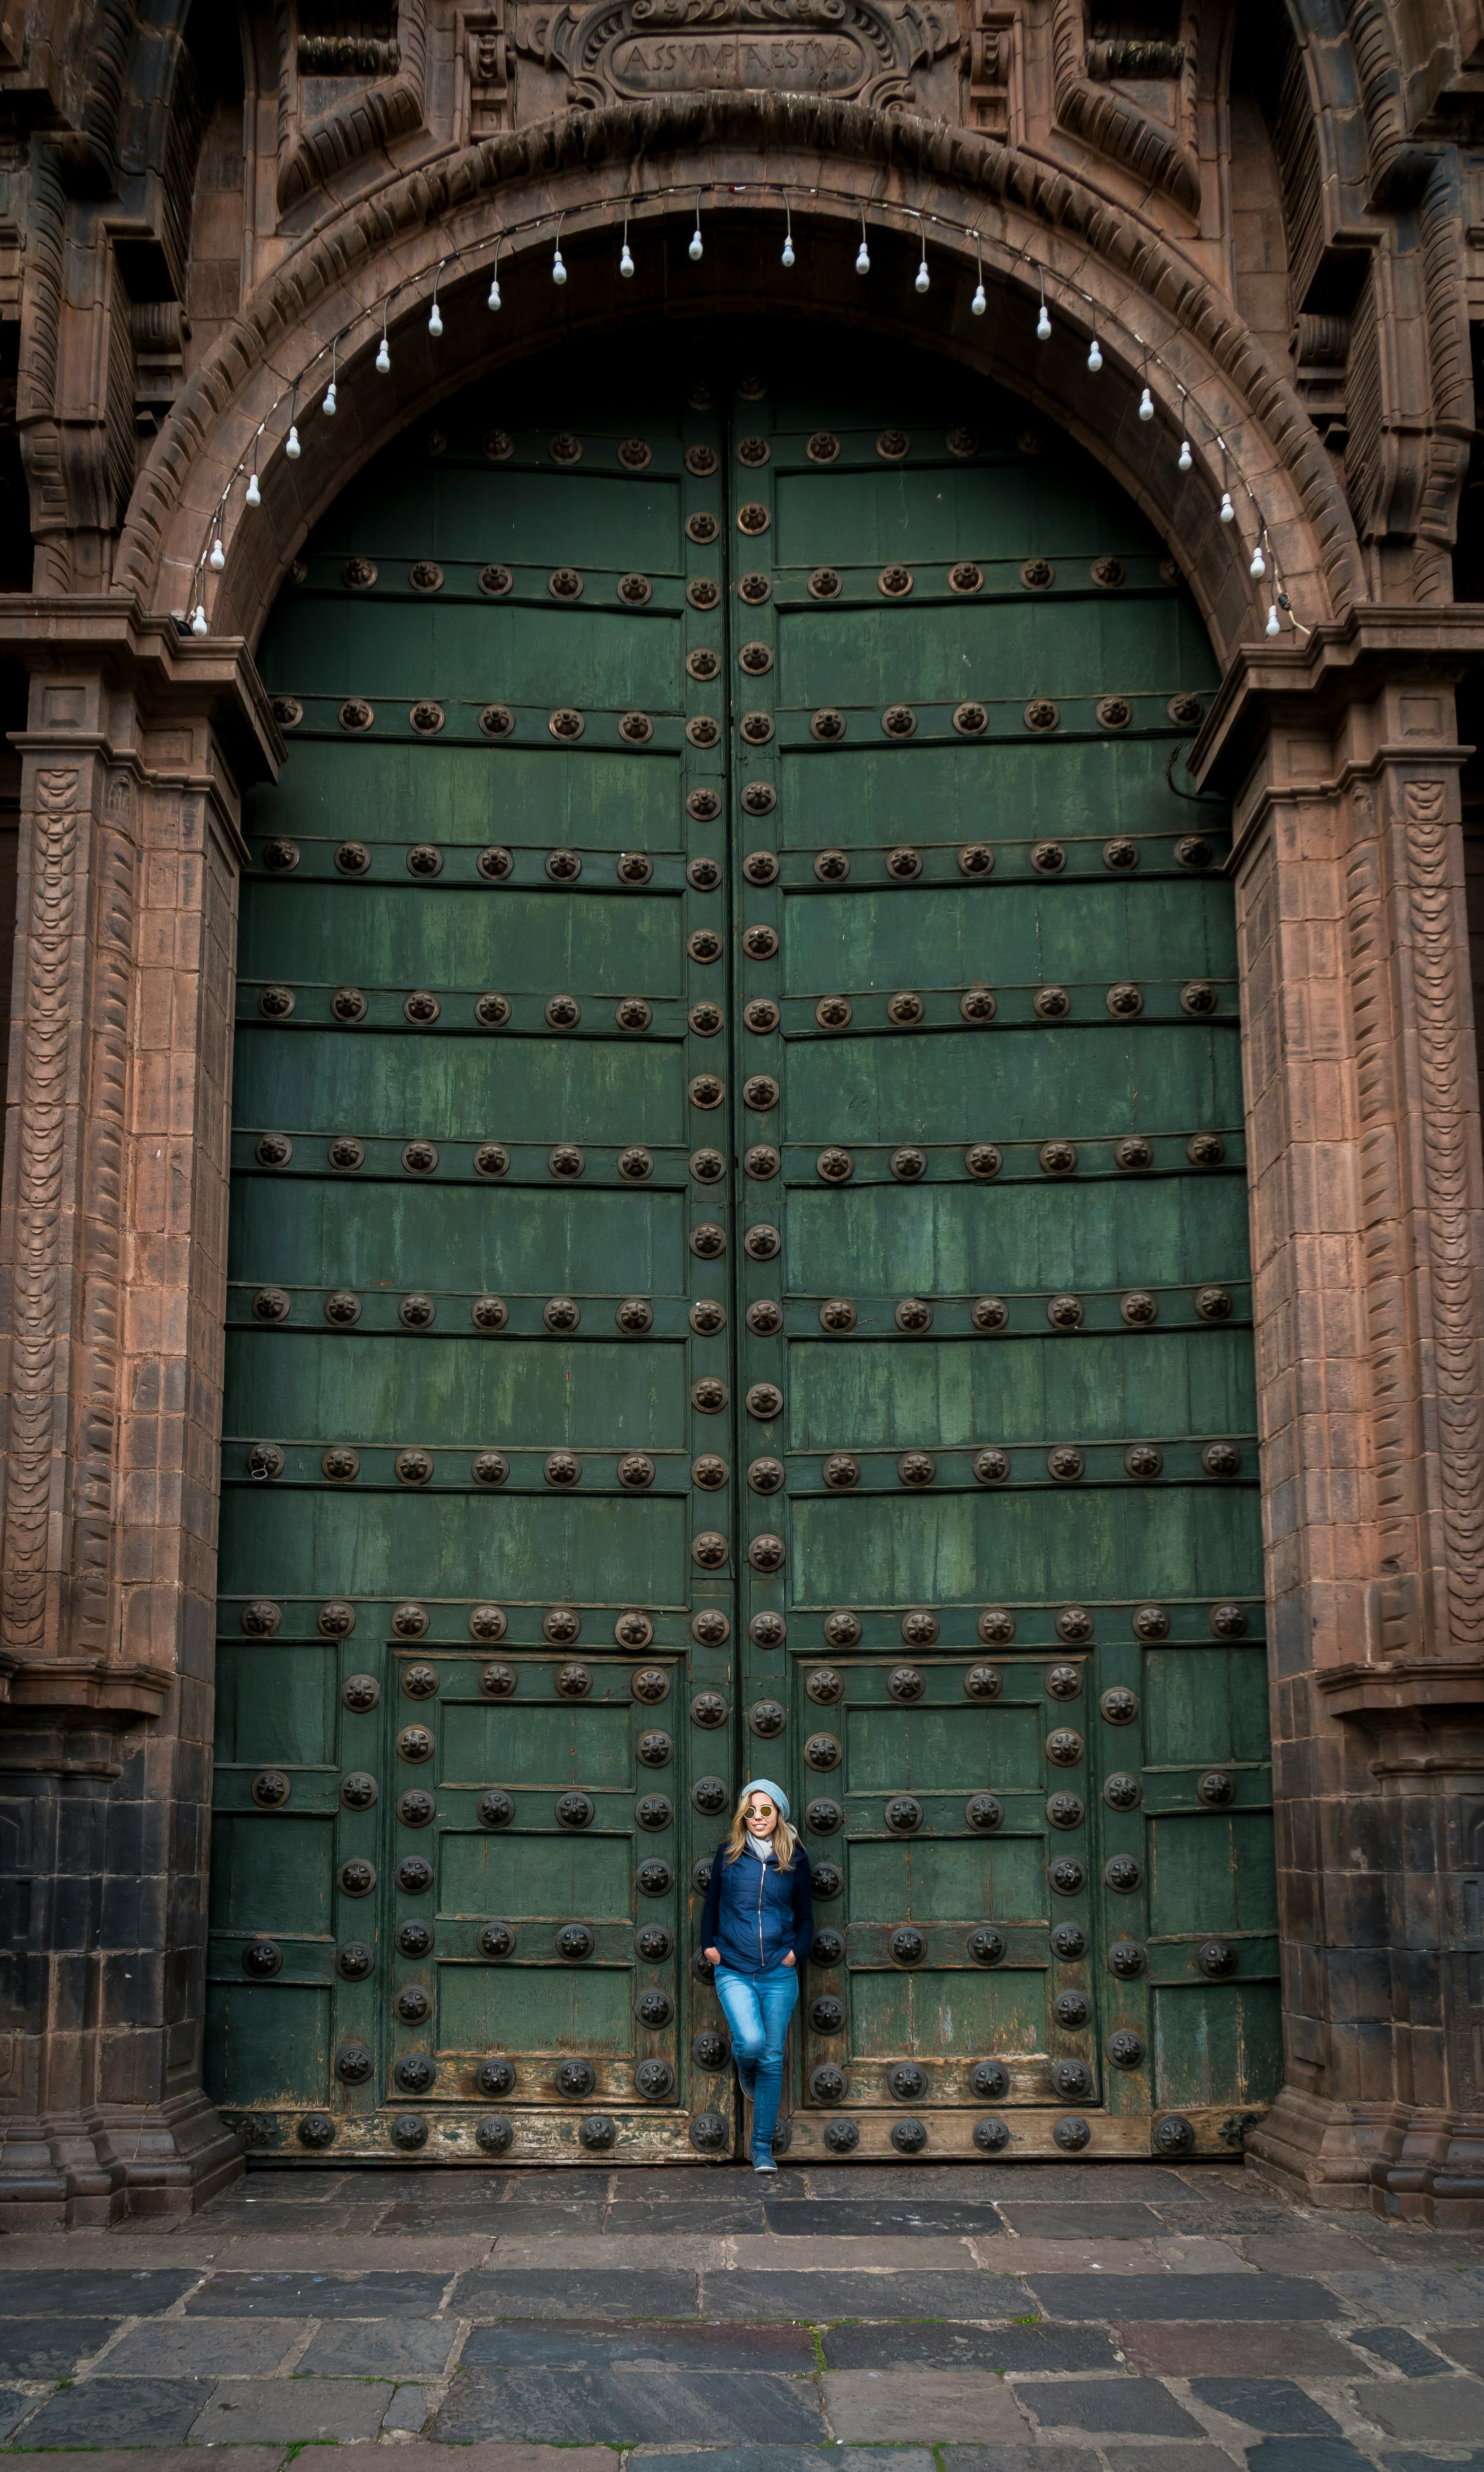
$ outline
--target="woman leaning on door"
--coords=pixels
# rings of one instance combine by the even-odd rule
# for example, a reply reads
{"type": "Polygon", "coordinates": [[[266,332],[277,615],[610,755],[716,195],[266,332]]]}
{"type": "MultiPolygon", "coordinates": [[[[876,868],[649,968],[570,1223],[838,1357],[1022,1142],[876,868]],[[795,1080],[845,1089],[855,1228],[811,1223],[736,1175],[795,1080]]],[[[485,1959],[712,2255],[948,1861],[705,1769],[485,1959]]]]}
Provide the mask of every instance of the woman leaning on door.
{"type": "Polygon", "coordinates": [[[753,2104],[750,2155],[756,2173],[776,2173],[771,2146],[782,2089],[784,2055],[789,2024],[798,1999],[798,1969],[808,1954],[813,1935],[812,1887],[809,1861],[790,1825],[789,1799],[771,1779],[750,1781],[735,1810],[729,1837],[715,1854],[701,1926],[702,1955],[716,1968],[715,1985],[730,2032],[741,2089],[753,2104]]]}

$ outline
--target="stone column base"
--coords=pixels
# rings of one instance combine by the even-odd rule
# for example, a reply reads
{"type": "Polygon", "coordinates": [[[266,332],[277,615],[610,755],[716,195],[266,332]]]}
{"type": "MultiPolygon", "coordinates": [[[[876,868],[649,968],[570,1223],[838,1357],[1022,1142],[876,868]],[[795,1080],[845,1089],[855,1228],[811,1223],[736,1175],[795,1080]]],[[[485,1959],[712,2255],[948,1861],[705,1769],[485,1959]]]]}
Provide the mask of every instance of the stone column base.
{"type": "Polygon", "coordinates": [[[240,2135],[226,2127],[202,2091],[197,2089],[161,2105],[106,2105],[78,2114],[11,2119],[0,2133],[0,2231],[111,2225],[129,2220],[184,2218],[242,2175],[244,2149],[240,2135]]]}
{"type": "Polygon", "coordinates": [[[1333,2104],[1287,2085],[1245,2147],[1246,2169],[1291,2199],[1336,2211],[1370,2211],[1383,2218],[1418,2220],[1450,2230],[1484,2229],[1484,2121],[1442,2115],[1399,2104],[1383,2106],[1333,2104]]]}

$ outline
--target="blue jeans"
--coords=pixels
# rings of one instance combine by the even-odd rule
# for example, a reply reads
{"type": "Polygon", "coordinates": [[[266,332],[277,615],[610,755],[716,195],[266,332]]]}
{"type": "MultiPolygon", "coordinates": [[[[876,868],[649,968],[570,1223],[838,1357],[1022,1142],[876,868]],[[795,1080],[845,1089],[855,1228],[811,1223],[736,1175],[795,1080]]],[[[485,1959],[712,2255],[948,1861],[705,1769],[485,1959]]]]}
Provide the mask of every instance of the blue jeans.
{"type": "Polygon", "coordinates": [[[781,2096],[787,2030],[798,1998],[798,1966],[782,1964],[757,1975],[747,1975],[718,1965],[714,1984],[729,2028],[741,2089],[754,2101],[751,2154],[769,2158],[781,2096]]]}

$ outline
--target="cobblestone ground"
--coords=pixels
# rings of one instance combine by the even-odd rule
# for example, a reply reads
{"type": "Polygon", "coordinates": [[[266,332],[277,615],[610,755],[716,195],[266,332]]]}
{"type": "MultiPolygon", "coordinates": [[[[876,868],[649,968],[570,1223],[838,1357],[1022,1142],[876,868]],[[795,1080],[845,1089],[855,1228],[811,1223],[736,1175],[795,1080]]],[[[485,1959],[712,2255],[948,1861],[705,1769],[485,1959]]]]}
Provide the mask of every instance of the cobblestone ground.
{"type": "Polygon", "coordinates": [[[1413,2472],[1440,2463],[1484,2467],[1484,2238],[1295,2210],[1230,2166],[789,2169],[766,2185],[735,2167],[618,2172],[259,2171],[184,2225],[0,2239],[0,2444],[12,2455],[58,2449],[101,2469],[116,2449],[152,2472],[196,2472],[219,2447],[235,2447],[234,2472],[277,2472],[306,2447],[365,2443],[400,2449],[399,2472],[1413,2472]]]}

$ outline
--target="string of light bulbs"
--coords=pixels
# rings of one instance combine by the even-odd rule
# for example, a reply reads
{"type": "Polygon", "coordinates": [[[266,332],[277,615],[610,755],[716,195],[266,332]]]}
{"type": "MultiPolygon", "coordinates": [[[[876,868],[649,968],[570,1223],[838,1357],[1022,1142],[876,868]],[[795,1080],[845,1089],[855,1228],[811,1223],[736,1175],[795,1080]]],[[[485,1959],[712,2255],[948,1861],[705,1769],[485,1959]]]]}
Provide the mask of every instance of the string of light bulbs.
{"type": "MultiPolygon", "coordinates": [[[[190,631],[199,638],[210,633],[205,605],[207,571],[219,576],[226,564],[225,532],[233,491],[243,482],[245,511],[261,507],[260,451],[286,401],[290,412],[281,450],[289,463],[299,460],[298,392],[327,356],[331,368],[319,414],[332,418],[338,412],[339,353],[381,311],[381,332],[373,368],[383,377],[392,369],[389,332],[391,307],[405,292],[420,292],[427,277],[402,277],[380,300],[340,328],[274,399],[224,487],[206,526],[208,543],[193,570],[190,631]]],[[[1156,411],[1149,376],[1151,366],[1170,378],[1181,402],[1181,441],[1175,468],[1183,478],[1194,468],[1190,414],[1207,431],[1207,443],[1220,458],[1221,483],[1218,517],[1223,525],[1237,521],[1232,476],[1248,500],[1257,533],[1248,573],[1256,582],[1271,577],[1264,632],[1269,639],[1282,634],[1284,619],[1300,637],[1311,632],[1294,617],[1257,493],[1222,434],[1201,411],[1157,349],[1135,331],[1130,338],[1141,354],[1140,421],[1153,421],[1156,411]]],[[[695,220],[686,255],[698,265],[706,254],[701,210],[707,195],[747,195],[781,201],[786,229],[779,262],[786,273],[797,264],[790,221],[793,202],[828,201],[860,215],[860,239],[854,271],[862,279],[871,273],[865,211],[857,195],[826,187],[763,182],[694,184],[637,192],[614,202],[614,213],[623,212],[619,278],[632,280],[637,266],[630,241],[630,221],[648,207],[671,212],[670,202],[695,195],[695,220]]],[[[446,270],[489,254],[488,312],[499,315],[504,305],[499,279],[500,255],[506,244],[554,223],[551,281],[560,289],[570,277],[560,250],[565,210],[537,214],[506,226],[493,238],[450,249],[433,269],[427,333],[436,342],[444,333],[437,294],[446,270]]],[[[877,211],[900,215],[916,226],[920,256],[912,287],[919,298],[932,288],[928,252],[928,226],[975,247],[977,278],[970,314],[981,318],[989,307],[983,273],[983,235],[978,226],[880,202],[877,211]]],[[[1043,345],[1052,339],[1053,323],[1047,298],[1047,269],[1024,248],[1011,252],[1007,274],[1023,269],[1037,285],[1036,341],[1043,345]]],[[[1098,335],[1098,303],[1079,284],[1063,281],[1060,289],[1086,307],[1092,335],[1085,367],[1095,378],[1105,365],[1098,335]]]]}

